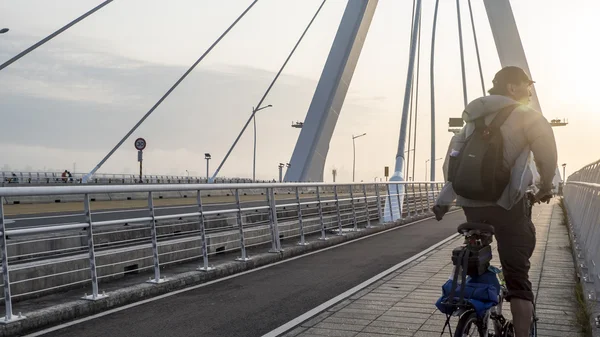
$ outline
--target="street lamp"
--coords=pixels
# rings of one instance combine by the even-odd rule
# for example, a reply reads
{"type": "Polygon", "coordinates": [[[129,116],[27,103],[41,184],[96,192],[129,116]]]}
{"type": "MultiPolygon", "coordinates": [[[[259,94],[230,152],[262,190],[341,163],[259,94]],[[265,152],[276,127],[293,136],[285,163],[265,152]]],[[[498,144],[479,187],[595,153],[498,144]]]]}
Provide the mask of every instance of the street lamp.
{"type": "Polygon", "coordinates": [[[363,134],[356,136],[352,135],[353,147],[353,180],[351,181],[355,182],[355,161],[356,157],[355,152],[355,139],[366,135],[366,133],[363,133],[363,134]]]}
{"type": "Polygon", "coordinates": [[[207,184],[209,181],[209,161],[211,158],[211,154],[209,153],[205,153],[205,158],[207,162],[206,167],[206,172],[207,180],[207,184]]]}
{"type": "Polygon", "coordinates": [[[562,164],[563,170],[563,184],[566,180],[566,165],[568,164],[564,163],[562,164]]]}
{"type": "Polygon", "coordinates": [[[186,170],[187,175],[189,178],[189,172],[190,171],[186,170]]]}
{"type": "Polygon", "coordinates": [[[0,34],[3,34],[9,31],[9,29],[7,28],[3,28],[1,29],[0,30],[0,34]]]}
{"type": "MultiPolygon", "coordinates": [[[[426,182],[428,178],[427,177],[428,168],[427,165],[431,160],[432,159],[427,159],[425,162],[425,169],[426,167],[425,176],[425,177],[426,182]]],[[[442,158],[438,158],[436,159],[434,160],[436,161],[444,159],[442,158]]]]}
{"type": "Polygon", "coordinates": [[[253,116],[254,136],[254,140],[253,169],[253,174],[252,183],[256,182],[255,176],[256,170],[256,157],[257,137],[256,114],[256,112],[257,112],[264,109],[272,107],[273,106],[269,104],[269,105],[259,108],[255,109],[253,106],[253,116]]]}
{"type": "Polygon", "coordinates": [[[279,182],[282,182],[282,170],[285,165],[283,163],[279,163],[278,167],[279,169],[279,182]]]}

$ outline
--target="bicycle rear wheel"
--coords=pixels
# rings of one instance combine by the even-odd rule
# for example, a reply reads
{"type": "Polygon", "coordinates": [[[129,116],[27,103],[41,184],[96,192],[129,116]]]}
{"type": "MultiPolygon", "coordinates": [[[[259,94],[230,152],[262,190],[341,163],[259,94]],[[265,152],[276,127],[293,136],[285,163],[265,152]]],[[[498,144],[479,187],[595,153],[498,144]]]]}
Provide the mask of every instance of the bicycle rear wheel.
{"type": "Polygon", "coordinates": [[[464,337],[468,336],[470,337],[477,336],[481,336],[480,329],[479,325],[480,323],[477,316],[475,311],[466,311],[460,318],[457,325],[454,335],[454,337],[464,337]]]}

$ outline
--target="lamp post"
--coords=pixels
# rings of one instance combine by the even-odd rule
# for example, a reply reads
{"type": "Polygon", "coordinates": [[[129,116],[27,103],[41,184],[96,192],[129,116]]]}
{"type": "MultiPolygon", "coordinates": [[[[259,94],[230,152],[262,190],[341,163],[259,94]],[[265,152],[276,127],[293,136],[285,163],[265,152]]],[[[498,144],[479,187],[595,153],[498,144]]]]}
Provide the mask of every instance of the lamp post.
{"type": "Polygon", "coordinates": [[[562,164],[563,170],[563,183],[566,182],[566,165],[568,164],[564,163],[562,164]]]}
{"type": "MultiPolygon", "coordinates": [[[[425,175],[425,180],[426,182],[428,178],[427,177],[428,168],[427,165],[431,160],[432,159],[427,159],[425,162],[425,170],[426,168],[425,175]]],[[[442,158],[438,158],[436,159],[434,160],[436,161],[444,159],[442,158]]]]}
{"type": "Polygon", "coordinates": [[[205,157],[207,164],[206,163],[206,168],[207,184],[209,181],[209,162],[211,158],[211,154],[209,153],[205,153],[205,157]]]}
{"type": "Polygon", "coordinates": [[[253,116],[254,136],[254,140],[253,161],[253,174],[252,183],[256,182],[255,176],[256,170],[256,158],[257,138],[256,115],[256,112],[260,111],[260,110],[272,107],[272,105],[268,105],[261,108],[254,109],[254,106],[253,109],[253,116]]]}
{"type": "Polygon", "coordinates": [[[356,136],[352,135],[353,147],[353,180],[351,181],[355,182],[355,161],[356,157],[355,150],[355,139],[366,135],[366,133],[363,133],[363,134],[356,136]]]}
{"type": "Polygon", "coordinates": [[[279,181],[281,184],[282,180],[282,172],[284,166],[286,166],[282,163],[279,163],[278,167],[279,171],[279,181]]]}

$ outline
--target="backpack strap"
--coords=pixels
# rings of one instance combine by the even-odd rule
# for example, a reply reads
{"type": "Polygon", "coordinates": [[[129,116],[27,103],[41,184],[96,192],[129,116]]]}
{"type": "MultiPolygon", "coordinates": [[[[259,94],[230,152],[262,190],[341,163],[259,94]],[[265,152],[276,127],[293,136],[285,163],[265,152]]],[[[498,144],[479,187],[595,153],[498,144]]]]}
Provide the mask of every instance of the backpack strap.
{"type": "Polygon", "coordinates": [[[489,126],[485,124],[485,116],[478,118],[473,121],[475,126],[475,130],[483,130],[488,128],[492,129],[496,129],[500,127],[507,120],[510,115],[520,104],[514,104],[505,107],[498,111],[498,112],[492,121],[489,126]]]}
{"type": "Polygon", "coordinates": [[[490,129],[497,129],[501,127],[505,122],[511,114],[520,104],[514,104],[505,107],[500,110],[497,114],[492,121],[489,126],[490,129]]]}

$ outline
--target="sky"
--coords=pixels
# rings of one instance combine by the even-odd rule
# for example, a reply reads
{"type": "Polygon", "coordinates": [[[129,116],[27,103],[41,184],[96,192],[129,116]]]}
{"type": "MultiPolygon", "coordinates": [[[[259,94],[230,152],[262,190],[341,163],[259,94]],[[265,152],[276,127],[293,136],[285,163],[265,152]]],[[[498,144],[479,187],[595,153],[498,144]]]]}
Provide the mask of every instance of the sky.
{"type": "MultiPolygon", "coordinates": [[[[252,2],[248,0],[173,0],[117,0],[0,72],[0,170],[71,170],[88,173],[240,14],[252,2]]],[[[260,0],[251,10],[103,166],[99,172],[132,174],[138,171],[137,155],[132,142],[142,136],[149,142],[144,154],[144,169],[147,174],[205,175],[204,152],[212,153],[211,172],[219,164],[320,4],[322,0],[260,0]]],[[[568,118],[569,126],[554,129],[559,153],[559,165],[567,162],[567,174],[600,158],[599,103],[595,96],[600,76],[595,40],[600,24],[596,18],[600,5],[596,0],[515,0],[511,3],[544,115],[549,119],[568,118]]],[[[397,148],[408,61],[412,0],[380,0],[333,136],[325,168],[325,181],[331,181],[331,169],[338,169],[337,181],[352,180],[352,135],[368,133],[356,141],[356,181],[372,181],[383,176],[384,166],[393,167],[397,148]]],[[[292,122],[304,120],[347,1],[329,0],[264,102],[274,106],[257,113],[257,179],[272,179],[278,176],[277,164],[289,162],[300,130],[291,127],[292,122]]],[[[0,36],[0,64],[98,4],[100,0],[4,0],[0,2],[0,26],[11,30],[0,36]]],[[[435,56],[436,152],[441,158],[452,135],[447,129],[448,117],[460,117],[463,107],[459,48],[455,1],[441,0],[435,56]]],[[[434,0],[424,0],[421,48],[415,179],[425,179],[425,160],[430,157],[430,111],[429,69],[434,0]]],[[[482,0],[472,0],[486,89],[500,65],[482,0]]],[[[253,133],[248,127],[218,176],[252,177],[253,133]]],[[[469,101],[482,95],[467,3],[461,2],[469,101]]],[[[437,162],[439,178],[442,163],[437,162]]]]}

